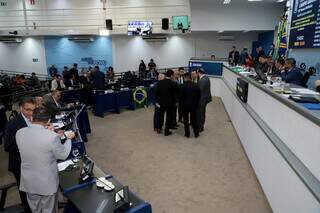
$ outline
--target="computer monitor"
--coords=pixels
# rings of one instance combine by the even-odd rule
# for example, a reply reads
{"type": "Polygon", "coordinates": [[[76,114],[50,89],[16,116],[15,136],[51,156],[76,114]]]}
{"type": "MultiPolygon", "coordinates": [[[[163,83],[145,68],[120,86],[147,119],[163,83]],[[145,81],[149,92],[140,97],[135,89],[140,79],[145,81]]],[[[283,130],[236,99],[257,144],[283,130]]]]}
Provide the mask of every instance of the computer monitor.
{"type": "Polygon", "coordinates": [[[263,81],[264,83],[267,82],[267,78],[265,74],[263,73],[261,69],[256,69],[255,71],[257,75],[257,77],[258,79],[263,81]]]}

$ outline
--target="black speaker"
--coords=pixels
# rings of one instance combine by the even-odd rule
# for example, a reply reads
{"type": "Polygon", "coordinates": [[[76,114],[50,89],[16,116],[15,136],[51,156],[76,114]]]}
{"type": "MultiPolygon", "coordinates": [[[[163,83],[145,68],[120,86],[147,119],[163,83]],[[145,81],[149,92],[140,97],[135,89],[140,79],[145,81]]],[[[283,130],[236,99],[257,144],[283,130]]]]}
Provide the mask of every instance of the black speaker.
{"type": "Polygon", "coordinates": [[[112,20],[110,19],[106,19],[106,29],[109,30],[113,30],[112,20]]]}
{"type": "Polygon", "coordinates": [[[167,18],[163,18],[162,21],[162,29],[164,30],[168,30],[169,28],[169,19],[167,18]]]}

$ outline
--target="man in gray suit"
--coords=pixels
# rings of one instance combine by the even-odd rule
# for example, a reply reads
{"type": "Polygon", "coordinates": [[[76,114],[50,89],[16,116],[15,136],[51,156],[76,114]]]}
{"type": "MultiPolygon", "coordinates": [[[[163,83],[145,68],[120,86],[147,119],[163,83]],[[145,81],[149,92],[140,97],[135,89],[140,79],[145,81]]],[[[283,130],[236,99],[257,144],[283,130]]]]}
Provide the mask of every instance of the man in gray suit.
{"type": "Polygon", "coordinates": [[[207,75],[206,77],[204,70],[203,69],[199,69],[198,72],[199,79],[198,84],[199,85],[201,94],[200,95],[200,99],[198,107],[198,124],[199,130],[200,132],[204,131],[204,127],[206,115],[206,105],[212,101],[211,89],[209,88],[211,87],[210,82],[210,80],[207,75]]]}
{"type": "MultiPolygon", "coordinates": [[[[60,138],[62,136],[54,132],[49,125],[50,115],[45,108],[40,107],[35,109],[33,113],[33,120],[31,126],[20,129],[16,134],[16,139],[21,157],[21,177],[20,190],[26,192],[29,205],[33,213],[46,213],[57,212],[57,192],[59,183],[58,174],[57,159],[63,160],[67,158],[71,150],[71,142],[69,139],[62,145],[60,138]]],[[[74,133],[67,137],[70,138],[74,137],[74,133]]]]}

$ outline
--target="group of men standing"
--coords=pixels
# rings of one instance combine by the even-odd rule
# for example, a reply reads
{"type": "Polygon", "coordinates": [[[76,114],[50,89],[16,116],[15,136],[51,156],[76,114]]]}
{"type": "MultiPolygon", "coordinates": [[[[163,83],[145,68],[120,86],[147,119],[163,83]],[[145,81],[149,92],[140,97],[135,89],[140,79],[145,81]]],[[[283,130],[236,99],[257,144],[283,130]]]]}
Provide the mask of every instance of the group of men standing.
{"type": "Polygon", "coordinates": [[[185,137],[190,138],[190,125],[192,126],[195,138],[199,137],[200,132],[204,131],[205,118],[206,112],[206,105],[212,101],[210,86],[210,81],[208,77],[202,69],[196,70],[196,78],[187,72],[185,73],[183,68],[178,68],[180,69],[175,71],[171,70],[168,70],[165,75],[161,74],[159,76],[159,80],[155,89],[155,96],[156,102],[155,107],[154,126],[154,130],[160,134],[165,120],[164,135],[167,136],[172,134],[171,129],[177,129],[178,125],[177,120],[177,113],[179,122],[184,122],[185,137]]]}

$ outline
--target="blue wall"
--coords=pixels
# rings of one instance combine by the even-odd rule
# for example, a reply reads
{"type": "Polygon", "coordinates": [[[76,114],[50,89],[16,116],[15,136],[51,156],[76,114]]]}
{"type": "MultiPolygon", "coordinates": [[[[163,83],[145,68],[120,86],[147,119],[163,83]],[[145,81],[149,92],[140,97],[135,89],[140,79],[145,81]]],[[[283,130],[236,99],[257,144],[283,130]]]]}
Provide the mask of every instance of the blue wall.
{"type": "Polygon", "coordinates": [[[268,53],[270,49],[270,46],[273,44],[274,40],[274,31],[266,31],[268,32],[259,33],[258,36],[258,41],[254,41],[252,44],[252,54],[254,58],[256,55],[256,49],[257,47],[262,46],[265,52],[265,54],[269,54],[268,53]]]}
{"type": "Polygon", "coordinates": [[[72,67],[73,63],[78,63],[78,68],[99,65],[101,70],[105,72],[107,67],[112,66],[112,41],[111,37],[95,37],[95,40],[92,42],[76,42],[68,40],[68,38],[64,37],[50,37],[44,39],[45,46],[46,58],[47,66],[50,67],[53,63],[57,68],[60,74],[64,66],[68,66],[68,69],[72,67]]]}

